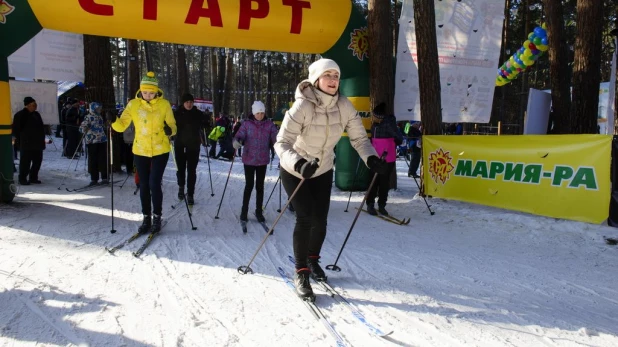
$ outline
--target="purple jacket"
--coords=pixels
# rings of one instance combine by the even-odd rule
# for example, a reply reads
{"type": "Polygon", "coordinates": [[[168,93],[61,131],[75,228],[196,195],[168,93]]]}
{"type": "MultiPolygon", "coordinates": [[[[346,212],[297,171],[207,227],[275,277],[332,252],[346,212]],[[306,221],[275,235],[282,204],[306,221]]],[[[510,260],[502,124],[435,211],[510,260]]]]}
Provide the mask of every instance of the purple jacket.
{"type": "Polygon", "coordinates": [[[259,121],[252,119],[244,120],[234,139],[243,144],[242,159],[243,164],[251,166],[258,166],[267,165],[270,161],[270,148],[276,142],[276,138],[278,131],[274,123],[266,119],[259,121]]]}

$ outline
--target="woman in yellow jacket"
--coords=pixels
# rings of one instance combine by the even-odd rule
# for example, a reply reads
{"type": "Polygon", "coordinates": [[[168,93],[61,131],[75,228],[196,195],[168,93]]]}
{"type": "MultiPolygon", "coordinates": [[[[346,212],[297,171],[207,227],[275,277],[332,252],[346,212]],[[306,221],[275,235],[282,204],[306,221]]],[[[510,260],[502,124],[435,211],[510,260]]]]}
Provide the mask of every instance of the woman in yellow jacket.
{"type": "Polygon", "coordinates": [[[123,133],[133,121],[135,128],[135,136],[132,149],[134,156],[134,161],[140,181],[140,195],[142,211],[144,217],[142,225],[138,229],[139,233],[159,232],[161,227],[162,200],[163,200],[161,184],[164,171],[168,161],[171,148],[169,137],[175,134],[177,130],[174,115],[169,101],[163,98],[163,91],[158,88],[158,82],[153,72],[148,72],[141,82],[136,98],[130,101],[119,118],[111,125],[114,130],[123,133]]]}

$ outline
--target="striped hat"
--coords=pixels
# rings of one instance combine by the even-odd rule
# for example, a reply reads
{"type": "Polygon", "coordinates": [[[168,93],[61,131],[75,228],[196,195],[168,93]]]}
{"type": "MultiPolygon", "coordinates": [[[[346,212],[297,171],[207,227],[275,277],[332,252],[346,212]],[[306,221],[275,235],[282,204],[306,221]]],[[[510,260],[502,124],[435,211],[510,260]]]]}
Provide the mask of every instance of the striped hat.
{"type": "Polygon", "coordinates": [[[145,91],[158,92],[159,90],[158,85],[158,81],[156,77],[154,72],[150,71],[142,79],[140,85],[140,89],[141,91],[145,91]]]}

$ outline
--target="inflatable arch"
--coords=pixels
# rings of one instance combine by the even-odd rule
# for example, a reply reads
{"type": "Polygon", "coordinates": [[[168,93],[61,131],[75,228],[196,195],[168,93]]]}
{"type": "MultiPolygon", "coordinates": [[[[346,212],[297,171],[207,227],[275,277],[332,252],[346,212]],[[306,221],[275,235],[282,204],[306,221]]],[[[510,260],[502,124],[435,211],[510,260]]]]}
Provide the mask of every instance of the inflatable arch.
{"type": "MultiPolygon", "coordinates": [[[[0,202],[12,202],[15,192],[13,169],[11,135],[12,115],[10,105],[9,78],[7,58],[44,28],[67,32],[194,45],[301,53],[317,53],[336,60],[342,68],[341,92],[350,98],[359,111],[368,111],[369,105],[368,41],[366,20],[355,10],[351,0],[94,0],[0,0],[0,92],[0,202]]],[[[338,172],[353,177],[358,161],[358,157],[349,159],[347,165],[337,160],[338,172]]]]}

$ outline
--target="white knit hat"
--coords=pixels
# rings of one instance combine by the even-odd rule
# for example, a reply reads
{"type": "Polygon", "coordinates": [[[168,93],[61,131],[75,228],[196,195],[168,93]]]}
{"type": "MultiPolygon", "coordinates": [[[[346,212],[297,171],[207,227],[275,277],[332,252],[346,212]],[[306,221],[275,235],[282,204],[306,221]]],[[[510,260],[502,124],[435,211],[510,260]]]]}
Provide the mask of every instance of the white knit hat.
{"type": "Polygon", "coordinates": [[[312,84],[315,84],[316,82],[323,73],[328,70],[334,70],[341,74],[340,69],[337,63],[330,59],[325,59],[323,58],[316,61],[309,66],[309,75],[308,79],[310,80],[312,84]]]}
{"type": "Polygon", "coordinates": [[[253,105],[252,106],[252,114],[254,115],[261,112],[261,113],[265,113],[265,105],[260,101],[254,101],[253,105]]]}

